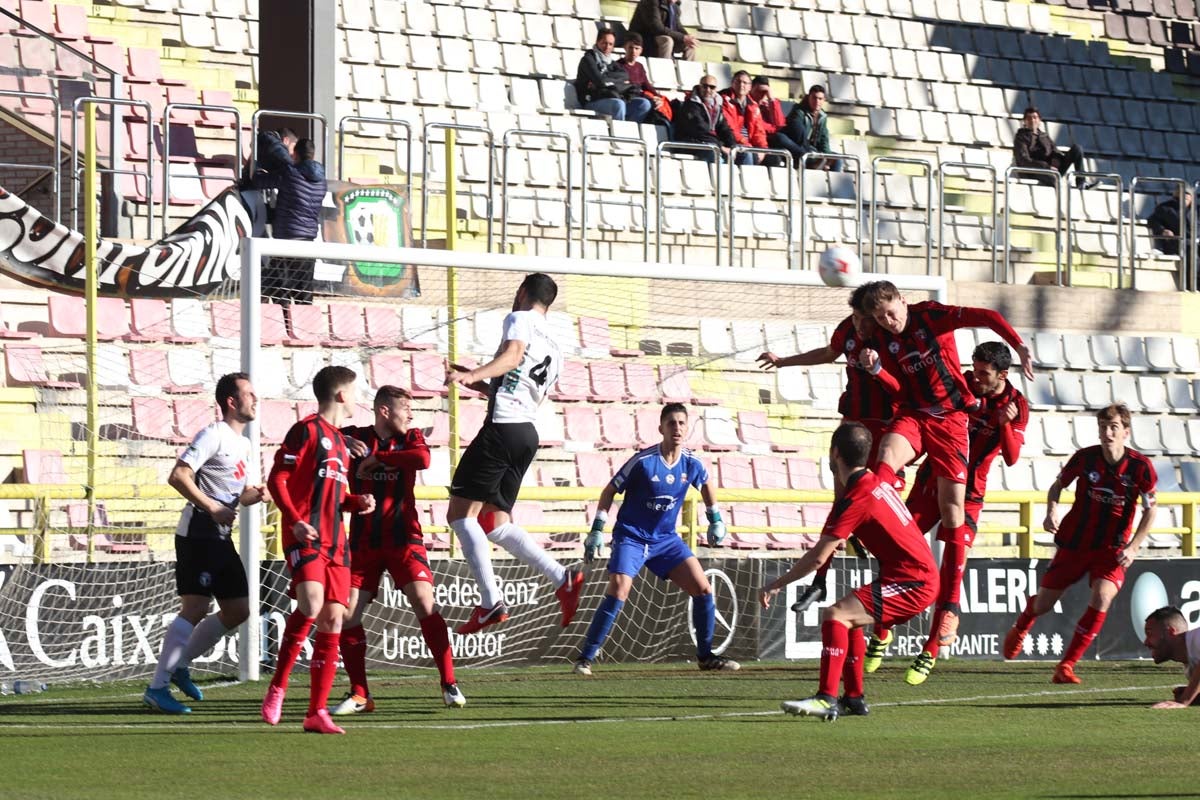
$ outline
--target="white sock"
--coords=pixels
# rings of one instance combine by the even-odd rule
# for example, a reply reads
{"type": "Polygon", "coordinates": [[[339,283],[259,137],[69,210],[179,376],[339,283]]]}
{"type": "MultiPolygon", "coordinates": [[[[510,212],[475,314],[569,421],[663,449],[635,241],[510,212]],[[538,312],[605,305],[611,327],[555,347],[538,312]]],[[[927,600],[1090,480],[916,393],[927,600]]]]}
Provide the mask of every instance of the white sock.
{"type": "Polygon", "coordinates": [[[528,532],[513,523],[509,522],[491,531],[487,536],[490,541],[502,547],[521,561],[539,571],[557,588],[563,585],[567,575],[566,569],[549,555],[541,546],[534,541],[528,532]]]}
{"type": "Polygon", "coordinates": [[[233,630],[227,629],[220,619],[218,614],[214,613],[207,616],[199,623],[195,627],[188,640],[186,648],[177,667],[188,667],[194,659],[209,652],[221,638],[233,630]]]}
{"type": "Polygon", "coordinates": [[[481,526],[476,518],[464,518],[449,523],[456,536],[469,568],[478,585],[481,595],[481,605],[485,608],[492,608],[503,599],[491,564],[490,546],[481,526]]]}
{"type": "Polygon", "coordinates": [[[165,633],[162,647],[155,671],[150,686],[153,690],[167,687],[171,675],[177,667],[183,654],[194,626],[181,616],[177,616],[170,624],[165,633]]]}

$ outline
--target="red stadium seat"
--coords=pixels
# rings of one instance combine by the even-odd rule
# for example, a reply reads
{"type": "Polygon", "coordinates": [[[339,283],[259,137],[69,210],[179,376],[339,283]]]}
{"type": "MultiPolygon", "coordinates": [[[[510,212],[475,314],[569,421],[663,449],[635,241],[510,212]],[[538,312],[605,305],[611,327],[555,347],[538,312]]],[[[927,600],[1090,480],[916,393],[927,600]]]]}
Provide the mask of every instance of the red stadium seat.
{"type": "Polygon", "coordinates": [[[297,421],[295,405],[291,401],[275,400],[265,400],[261,402],[258,417],[260,424],[260,433],[263,440],[270,443],[281,443],[292,425],[297,421]]]}
{"type": "Polygon", "coordinates": [[[806,526],[813,527],[823,527],[827,518],[831,511],[831,504],[825,503],[811,503],[802,505],[802,512],[804,520],[806,526]]]}
{"type": "Polygon", "coordinates": [[[273,303],[261,303],[260,307],[261,333],[261,344],[266,345],[292,344],[299,345],[303,344],[291,340],[287,330],[283,306],[273,303]]]}
{"type": "Polygon", "coordinates": [[[766,547],[767,541],[763,534],[768,528],[767,518],[762,506],[758,505],[737,503],[730,506],[729,523],[732,527],[750,529],[738,531],[730,530],[726,539],[725,546],[735,549],[747,550],[762,549],[766,547]]]}
{"type": "Polygon", "coordinates": [[[369,357],[370,384],[375,389],[385,385],[401,385],[405,382],[401,377],[409,375],[410,366],[407,359],[403,354],[382,352],[376,352],[369,357]]]}
{"type": "Polygon", "coordinates": [[[567,406],[563,408],[565,432],[569,450],[572,443],[578,448],[589,449],[595,446],[600,441],[601,433],[596,410],[590,407],[576,406],[567,406]]]}
{"type": "Polygon", "coordinates": [[[293,340],[310,344],[320,344],[328,346],[344,346],[346,343],[336,343],[330,340],[328,316],[325,306],[314,304],[310,305],[290,304],[287,310],[287,315],[289,326],[289,332],[293,340]]]}
{"type": "Polygon", "coordinates": [[[800,508],[787,502],[767,505],[767,516],[771,530],[768,534],[768,541],[767,545],[769,549],[804,549],[811,548],[819,537],[814,534],[781,531],[777,529],[798,528],[806,527],[800,508]]]}
{"type": "Polygon", "coordinates": [[[717,400],[709,398],[694,397],[687,374],[687,367],[680,365],[661,365],[659,369],[661,384],[662,399],[666,403],[680,402],[685,404],[706,405],[717,405],[717,400]]]}
{"type": "Polygon", "coordinates": [[[764,489],[790,489],[787,464],[784,458],[769,456],[757,456],[752,459],[752,464],[755,488],[764,489]]]}
{"type": "Polygon", "coordinates": [[[460,403],[458,407],[458,432],[460,444],[466,446],[475,438],[483,424],[487,413],[487,406],[481,403],[460,403]]]}
{"type": "Polygon", "coordinates": [[[241,305],[239,301],[231,300],[215,301],[209,306],[212,317],[212,331],[214,336],[232,339],[240,339],[242,327],[241,312],[241,305]]]}
{"type": "Polygon", "coordinates": [[[550,393],[550,398],[556,401],[571,402],[586,400],[590,393],[588,373],[586,367],[582,362],[568,359],[563,361],[562,372],[554,389],[550,393]]]}
{"type": "Polygon", "coordinates": [[[174,400],[174,441],[181,443],[190,442],[201,429],[216,420],[216,407],[212,399],[205,397],[179,397],[174,400]]]}
{"type": "Polygon", "coordinates": [[[200,338],[177,335],[172,326],[171,312],[165,300],[154,298],[134,298],[130,300],[132,331],[129,337],[130,341],[139,342],[158,342],[191,343],[200,341],[200,338]]]}
{"type": "Polygon", "coordinates": [[[788,472],[791,488],[795,490],[818,490],[822,489],[820,477],[820,467],[815,461],[799,458],[787,458],[788,472]]]}
{"type": "Polygon", "coordinates": [[[446,395],[447,391],[444,384],[446,373],[446,361],[442,356],[436,353],[420,351],[414,351],[411,356],[411,391],[414,397],[427,398],[446,395]]]}
{"type": "Polygon", "coordinates": [[[174,418],[171,401],[158,397],[133,397],[131,403],[133,429],[138,436],[151,439],[170,440],[174,438],[174,418]]]}
{"type": "Polygon", "coordinates": [[[597,488],[605,486],[611,479],[614,472],[609,455],[604,453],[592,452],[578,452],[575,457],[578,482],[580,486],[590,488],[597,488]]]}
{"type": "MultiPolygon", "coordinates": [[[[48,303],[50,335],[73,338],[83,338],[86,334],[86,304],[84,298],[72,295],[50,294],[48,303]]],[[[124,300],[120,298],[97,297],[96,316],[97,336],[100,340],[109,341],[122,338],[130,333],[128,316],[124,300]]]]}
{"type": "Polygon", "coordinates": [[[80,384],[74,381],[50,379],[41,348],[30,345],[10,345],[4,348],[6,368],[10,385],[21,385],[36,386],[48,389],[80,389],[80,384]]]}
{"type": "Polygon", "coordinates": [[[330,303],[329,309],[331,340],[336,346],[354,346],[366,340],[366,331],[363,313],[361,306],[345,303],[330,303]]]}
{"type": "Polygon", "coordinates": [[[657,372],[652,364],[632,362],[624,365],[626,389],[626,396],[630,401],[640,403],[657,403],[659,399],[659,389],[657,372]]]}
{"type": "Polygon", "coordinates": [[[624,405],[607,405],[600,408],[600,417],[601,433],[600,446],[606,449],[628,450],[634,448],[637,443],[637,437],[634,426],[634,418],[629,407],[624,405]]]}
{"type": "Polygon", "coordinates": [[[401,321],[394,308],[390,306],[377,306],[373,305],[365,307],[365,340],[368,345],[375,346],[398,346],[403,339],[401,321]]]}
{"type": "Polygon", "coordinates": [[[590,377],[590,388],[589,399],[593,402],[615,402],[623,400],[625,396],[625,379],[620,364],[612,361],[597,361],[587,365],[590,377]]]}
{"type": "Polygon", "coordinates": [[[738,435],[741,441],[745,452],[764,454],[771,451],[770,429],[767,414],[763,411],[738,411],[738,435]]]}
{"type": "Polygon", "coordinates": [[[31,484],[62,484],[68,481],[61,452],[57,450],[45,449],[28,449],[22,451],[24,482],[31,484]]]}
{"type": "Polygon", "coordinates": [[[662,441],[662,436],[659,430],[661,409],[657,407],[638,407],[636,414],[636,430],[639,448],[646,448],[658,444],[662,441]]]}
{"type": "Polygon", "coordinates": [[[717,459],[718,486],[723,489],[747,489],[754,488],[753,473],[750,458],[743,456],[724,455],[717,459]]]}
{"type": "Polygon", "coordinates": [[[448,413],[440,410],[433,413],[432,425],[428,428],[425,437],[427,444],[433,447],[443,447],[448,445],[449,441],[449,417],[448,413]]]}
{"type": "Polygon", "coordinates": [[[610,328],[607,319],[595,317],[580,317],[578,322],[581,342],[581,346],[586,355],[597,358],[601,358],[609,355],[619,357],[634,357],[643,355],[642,350],[612,348],[610,328]]]}

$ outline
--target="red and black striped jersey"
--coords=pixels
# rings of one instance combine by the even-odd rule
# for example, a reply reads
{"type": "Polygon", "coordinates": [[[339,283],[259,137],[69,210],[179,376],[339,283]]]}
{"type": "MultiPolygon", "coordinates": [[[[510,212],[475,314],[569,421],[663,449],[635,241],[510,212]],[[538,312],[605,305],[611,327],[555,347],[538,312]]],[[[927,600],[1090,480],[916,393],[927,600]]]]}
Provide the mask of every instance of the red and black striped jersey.
{"type": "Polygon", "coordinates": [[[834,329],[829,346],[832,351],[843,354],[846,360],[847,385],[840,398],[838,409],[843,418],[855,421],[867,419],[890,420],[894,414],[894,396],[878,381],[874,380],[868,372],[859,366],[859,353],[866,347],[878,347],[875,343],[869,340],[865,342],[858,335],[853,323],[853,316],[848,316],[834,329]]]}
{"type": "Polygon", "coordinates": [[[373,426],[342,428],[343,434],[366,444],[368,455],[355,460],[350,473],[351,488],[357,494],[374,496],[376,501],[374,513],[351,517],[350,546],[352,553],[367,549],[402,548],[411,543],[422,544],[422,530],[418,517],[414,495],[416,472],[428,468],[430,461],[430,451],[420,428],[413,428],[401,435],[382,440],[373,426]],[[359,475],[359,464],[369,456],[374,456],[381,464],[367,475],[359,475]]]}
{"type": "Polygon", "coordinates": [[[1078,479],[1074,503],[1061,522],[1055,540],[1057,547],[1074,550],[1089,550],[1124,547],[1130,538],[1138,497],[1147,509],[1155,505],[1156,473],[1150,460],[1140,453],[1128,448],[1116,463],[1110,464],[1104,457],[1102,447],[1098,445],[1078,450],[1068,461],[1058,476],[1059,485],[1065,488],[1078,479]]]}
{"type": "Polygon", "coordinates": [[[936,576],[937,567],[925,536],[918,528],[904,502],[892,486],[881,482],[872,471],[864,469],[850,476],[842,496],[836,500],[821,534],[845,540],[853,533],[879,562],[879,578],[894,582],[915,580],[924,581],[936,576]]]}
{"type": "Polygon", "coordinates": [[[899,403],[909,409],[938,416],[952,410],[967,410],[976,402],[962,373],[953,331],[965,327],[989,327],[1014,348],[1022,346],[1022,340],[999,313],[988,309],[945,305],[930,300],[908,305],[908,322],[901,333],[894,334],[879,326],[875,337],[882,346],[879,352],[883,368],[895,377],[900,386],[899,403]]]}
{"type": "Polygon", "coordinates": [[[316,548],[334,563],[349,564],[342,514],[344,506],[348,510],[358,503],[347,496],[348,486],[349,453],[342,432],[315,413],[291,426],[277,454],[267,483],[272,498],[282,513],[282,539],[285,550],[316,548]],[[297,541],[292,530],[297,521],[305,521],[319,532],[319,539],[312,543],[297,541]]]}
{"type": "MultiPolygon", "coordinates": [[[[966,492],[966,500],[970,502],[984,502],[988,477],[993,460],[998,453],[1003,453],[1006,464],[1013,464],[1017,460],[1029,421],[1029,408],[1025,396],[1006,380],[1003,389],[997,394],[978,397],[979,405],[969,411],[969,450],[966,492]],[[1007,420],[1007,409],[1010,404],[1015,404],[1017,412],[1012,420],[1007,420]]],[[[964,375],[970,385],[972,371],[968,370],[964,375]]]]}

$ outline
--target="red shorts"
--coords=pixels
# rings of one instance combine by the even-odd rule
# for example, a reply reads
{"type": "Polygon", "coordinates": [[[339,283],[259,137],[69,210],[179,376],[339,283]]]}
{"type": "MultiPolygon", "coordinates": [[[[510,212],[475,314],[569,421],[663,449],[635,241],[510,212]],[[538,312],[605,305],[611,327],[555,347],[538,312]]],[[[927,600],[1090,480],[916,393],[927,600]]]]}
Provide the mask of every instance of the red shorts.
{"type": "Polygon", "coordinates": [[[308,549],[295,549],[287,552],[287,560],[291,577],[288,593],[289,598],[295,599],[297,585],[303,582],[312,581],[322,584],[325,590],[324,598],[326,602],[334,602],[349,607],[350,581],[350,568],[346,565],[335,563],[322,554],[308,549]]]}
{"type": "Polygon", "coordinates": [[[888,427],[887,433],[895,433],[907,440],[917,454],[925,454],[931,465],[934,477],[944,477],[956,483],[966,484],[969,446],[968,435],[968,417],[964,411],[952,411],[941,417],[935,417],[924,414],[904,413],[897,416],[888,427]]]}
{"type": "Polygon", "coordinates": [[[894,580],[885,577],[855,590],[854,594],[878,624],[890,627],[910,620],[930,607],[936,599],[939,588],[939,578],[937,572],[931,572],[921,579],[894,580]]]}
{"type": "Polygon", "coordinates": [[[434,583],[433,575],[425,545],[418,543],[411,543],[403,547],[360,550],[352,553],[350,573],[350,586],[355,589],[365,589],[372,594],[376,593],[381,577],[385,571],[391,575],[395,586],[402,588],[413,582],[434,583]]]}
{"type": "Polygon", "coordinates": [[[1040,583],[1041,587],[1058,591],[1067,589],[1085,575],[1089,576],[1089,586],[1099,579],[1109,580],[1120,590],[1124,582],[1126,569],[1118,563],[1118,550],[1113,549],[1085,550],[1072,550],[1058,549],[1040,583]]]}

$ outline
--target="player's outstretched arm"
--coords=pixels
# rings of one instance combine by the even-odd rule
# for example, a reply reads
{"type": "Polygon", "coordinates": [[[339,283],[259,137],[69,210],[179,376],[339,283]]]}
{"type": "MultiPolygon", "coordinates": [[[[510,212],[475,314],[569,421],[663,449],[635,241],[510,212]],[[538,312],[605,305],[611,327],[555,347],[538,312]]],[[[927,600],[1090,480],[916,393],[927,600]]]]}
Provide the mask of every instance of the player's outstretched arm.
{"type": "Polygon", "coordinates": [[[498,355],[482,366],[471,369],[464,369],[458,365],[452,365],[453,370],[447,375],[446,386],[455,383],[486,393],[488,389],[486,381],[505,374],[518,367],[523,359],[526,346],[525,342],[515,339],[509,339],[504,344],[498,355]]]}
{"type": "Polygon", "coordinates": [[[784,574],[763,587],[760,596],[760,604],[764,610],[769,608],[771,600],[781,589],[812,572],[834,554],[841,540],[834,536],[827,534],[822,534],[815,546],[811,549],[784,574]]]}
{"type": "Polygon", "coordinates": [[[954,327],[987,327],[1002,337],[1018,354],[1022,368],[1022,373],[1029,381],[1034,379],[1031,353],[1028,347],[1002,314],[991,309],[976,307],[960,307],[954,327]]]}
{"type": "Polygon", "coordinates": [[[168,478],[168,484],[178,492],[195,507],[209,514],[220,525],[231,525],[236,517],[236,511],[205,494],[198,486],[195,481],[195,474],[191,466],[182,461],[177,461],[168,478]]]}
{"type": "Polygon", "coordinates": [[[797,366],[810,366],[829,363],[833,363],[837,358],[839,354],[827,345],[806,352],[784,357],[780,357],[769,351],[762,353],[757,359],[761,369],[766,370],[797,366]]]}

